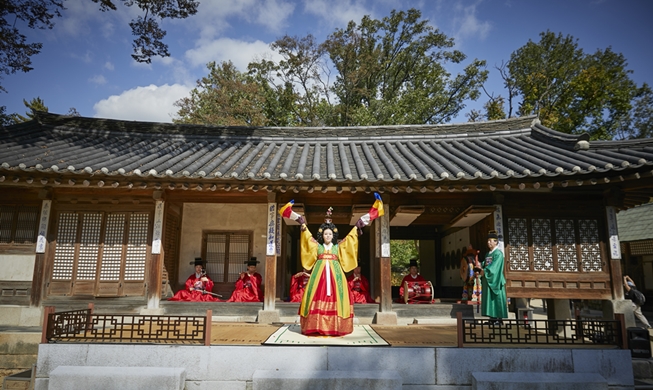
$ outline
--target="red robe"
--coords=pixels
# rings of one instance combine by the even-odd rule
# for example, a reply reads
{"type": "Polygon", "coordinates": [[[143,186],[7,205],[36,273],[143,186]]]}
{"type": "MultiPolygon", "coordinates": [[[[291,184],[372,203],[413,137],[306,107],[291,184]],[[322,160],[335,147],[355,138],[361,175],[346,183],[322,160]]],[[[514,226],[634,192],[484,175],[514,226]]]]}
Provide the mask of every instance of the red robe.
{"type": "Polygon", "coordinates": [[[291,280],[290,295],[290,302],[301,302],[304,294],[304,291],[310,277],[310,274],[301,274],[298,276],[294,274],[291,280]]]}
{"type": "Polygon", "coordinates": [[[168,299],[170,301],[187,301],[210,302],[215,302],[220,301],[220,299],[209,294],[204,293],[201,291],[212,291],[214,284],[212,280],[206,275],[202,275],[208,279],[206,283],[201,281],[201,276],[198,278],[196,274],[190,275],[185,284],[185,289],[177,292],[173,297],[168,299]],[[190,291],[192,287],[194,291],[190,291]]]}
{"type": "Polygon", "coordinates": [[[352,273],[347,279],[348,284],[353,296],[353,303],[363,304],[368,303],[375,303],[375,302],[370,295],[369,288],[369,283],[365,276],[358,274],[359,280],[353,280],[357,277],[352,273]]]}
{"type": "Polygon", "coordinates": [[[400,301],[403,302],[404,300],[404,290],[405,282],[411,283],[412,282],[424,282],[428,281],[425,278],[418,274],[414,279],[411,274],[408,274],[402,279],[399,296],[400,296],[400,301]]]}
{"type": "Polygon", "coordinates": [[[244,278],[236,280],[236,288],[227,302],[263,302],[263,294],[261,289],[262,277],[259,273],[255,272],[253,275],[245,274],[244,278]]]}

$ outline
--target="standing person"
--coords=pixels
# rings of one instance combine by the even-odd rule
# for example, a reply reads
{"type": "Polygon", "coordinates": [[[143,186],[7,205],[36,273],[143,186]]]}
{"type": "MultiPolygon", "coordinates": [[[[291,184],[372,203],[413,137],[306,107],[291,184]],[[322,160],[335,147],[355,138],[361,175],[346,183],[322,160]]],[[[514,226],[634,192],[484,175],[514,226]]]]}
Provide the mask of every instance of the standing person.
{"type": "Polygon", "coordinates": [[[370,294],[369,282],[365,276],[361,274],[361,268],[359,264],[347,278],[348,284],[353,296],[353,303],[358,304],[375,303],[370,294]]]}
{"type": "Polygon", "coordinates": [[[303,269],[303,270],[294,275],[291,280],[290,295],[290,302],[301,302],[304,294],[305,288],[308,283],[309,277],[310,279],[310,274],[307,269],[303,269]]]}
{"type": "Polygon", "coordinates": [[[195,268],[195,273],[189,276],[185,284],[185,289],[177,292],[173,297],[168,299],[170,301],[200,301],[204,302],[215,301],[221,301],[211,294],[214,284],[212,280],[207,276],[203,270],[203,266],[204,264],[201,258],[195,258],[194,262],[195,268]]]}
{"type": "Polygon", "coordinates": [[[480,264],[478,260],[478,250],[475,250],[471,244],[468,244],[467,249],[461,260],[460,276],[463,281],[462,303],[466,303],[468,301],[473,301],[476,297],[476,302],[480,302],[481,292],[480,279],[479,281],[480,264]]]}
{"type": "Polygon", "coordinates": [[[235,284],[235,289],[231,296],[227,302],[263,302],[263,294],[261,288],[262,280],[262,276],[256,271],[258,262],[255,257],[252,257],[250,260],[245,262],[247,265],[247,271],[241,273],[239,278],[235,284]]]}
{"type": "Polygon", "coordinates": [[[634,315],[649,330],[651,326],[646,318],[643,314],[641,310],[641,306],[645,303],[645,298],[644,294],[639,291],[634,283],[631,278],[627,275],[624,276],[624,281],[625,297],[631,300],[634,306],[634,315]]]}
{"type": "Polygon", "coordinates": [[[353,332],[353,298],[346,281],[345,272],[349,272],[357,266],[358,252],[358,235],[362,233],[362,228],[379,216],[383,216],[383,204],[379,195],[375,193],[376,200],[369,212],[360,218],[356,225],[342,241],[338,241],[338,229],[332,222],[332,208],[328,209],[324,223],[320,225],[315,239],[307,229],[304,217],[292,211],[292,200],[278,211],[281,215],[299,222],[301,226],[301,261],[304,268],[312,270],[299,310],[301,331],[305,335],[315,335],[342,336],[353,332]]]}
{"type": "Polygon", "coordinates": [[[490,324],[495,325],[501,325],[503,317],[508,319],[506,290],[505,289],[506,281],[504,275],[504,255],[498,247],[498,236],[496,231],[492,230],[488,233],[488,239],[487,243],[489,250],[485,257],[481,265],[482,291],[482,298],[481,309],[482,315],[490,317],[490,324]]]}

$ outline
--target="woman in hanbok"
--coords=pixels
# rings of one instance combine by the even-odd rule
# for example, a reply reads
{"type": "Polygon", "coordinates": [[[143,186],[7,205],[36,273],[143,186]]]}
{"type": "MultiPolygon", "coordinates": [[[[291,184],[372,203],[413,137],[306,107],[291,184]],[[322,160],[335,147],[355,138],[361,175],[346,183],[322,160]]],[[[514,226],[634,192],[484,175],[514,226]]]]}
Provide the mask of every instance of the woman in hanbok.
{"type": "Polygon", "coordinates": [[[312,271],[299,310],[301,329],[303,335],[313,335],[342,336],[353,333],[353,298],[347,283],[345,272],[349,272],[357,266],[358,253],[358,235],[362,233],[362,228],[379,216],[383,216],[383,205],[379,195],[375,193],[376,201],[368,213],[361,218],[343,240],[338,241],[338,230],[331,220],[331,208],[329,208],[325,221],[319,228],[315,238],[308,230],[304,217],[292,211],[292,201],[280,209],[280,214],[285,217],[294,219],[301,224],[301,261],[304,268],[312,271]]]}

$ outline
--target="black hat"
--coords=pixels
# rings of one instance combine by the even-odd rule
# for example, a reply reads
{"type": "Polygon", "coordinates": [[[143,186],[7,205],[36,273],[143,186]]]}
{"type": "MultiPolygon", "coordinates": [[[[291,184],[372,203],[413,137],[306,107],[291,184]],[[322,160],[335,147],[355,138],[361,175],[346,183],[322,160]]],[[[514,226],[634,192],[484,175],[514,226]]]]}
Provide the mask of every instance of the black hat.
{"type": "Polygon", "coordinates": [[[418,267],[417,259],[411,259],[410,262],[409,267],[413,267],[412,266],[418,267]]]}
{"type": "Polygon", "coordinates": [[[199,265],[203,266],[204,265],[204,261],[200,257],[196,257],[193,262],[190,263],[194,265],[199,265]]]}
{"type": "Polygon", "coordinates": [[[251,259],[245,262],[247,265],[248,266],[256,266],[259,262],[256,257],[252,257],[251,259]]]}
{"type": "Polygon", "coordinates": [[[498,240],[498,234],[496,230],[490,230],[488,233],[488,239],[494,239],[498,240]]]}

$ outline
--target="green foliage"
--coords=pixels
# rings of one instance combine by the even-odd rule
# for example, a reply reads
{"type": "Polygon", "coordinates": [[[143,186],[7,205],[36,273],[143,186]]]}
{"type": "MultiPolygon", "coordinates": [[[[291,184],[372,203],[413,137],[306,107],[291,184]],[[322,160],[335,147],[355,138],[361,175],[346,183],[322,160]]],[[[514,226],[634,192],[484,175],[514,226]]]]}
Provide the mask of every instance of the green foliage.
{"type": "Polygon", "coordinates": [[[391,240],[390,243],[391,261],[392,285],[399,285],[404,276],[409,273],[409,263],[410,259],[419,258],[418,240],[391,240]]]}
{"type": "Polygon", "coordinates": [[[540,34],[541,40],[536,43],[531,41],[511,54],[510,60],[507,64],[507,72],[503,73],[505,84],[513,96],[522,98],[517,115],[537,114],[545,126],[568,133],[577,133],[588,132],[593,139],[611,139],[616,134],[621,119],[625,117],[631,108],[631,102],[637,91],[635,83],[630,79],[626,61],[622,54],[614,53],[609,47],[590,55],[583,52],[571,35],[564,37],[548,31],[540,34]]]}
{"type": "Polygon", "coordinates": [[[48,112],[48,107],[45,106],[44,101],[40,97],[36,97],[28,102],[23,98],[23,103],[28,110],[25,116],[15,113],[10,115],[11,119],[13,123],[20,123],[29,121],[35,119],[36,113],[38,111],[44,112],[48,112]]]}
{"type": "Polygon", "coordinates": [[[622,139],[647,138],[653,137],[653,92],[648,84],[644,83],[642,87],[637,90],[632,109],[628,114],[624,116],[619,124],[617,138],[622,139]]]}
{"type": "MultiPolygon", "coordinates": [[[[466,56],[458,50],[450,50],[454,41],[429,25],[427,20],[422,20],[420,11],[412,9],[406,12],[392,12],[391,16],[378,20],[365,16],[359,25],[352,21],[345,30],[338,29],[320,45],[311,34],[301,38],[284,36],[270,46],[284,58],[278,62],[265,60],[249,63],[248,76],[259,86],[265,123],[274,126],[343,126],[442,123],[449,120],[463,109],[465,100],[478,98],[480,87],[487,77],[484,61],[474,60],[460,74],[453,76],[444,68],[447,63],[461,64],[466,56]],[[332,83],[330,72],[334,67],[337,72],[332,83]]],[[[196,101],[197,106],[213,107],[216,111],[215,115],[206,114],[202,117],[218,120],[212,124],[224,123],[220,118],[220,111],[228,112],[236,109],[196,101]]],[[[195,121],[188,110],[179,111],[180,122],[189,123],[208,123],[195,121]]],[[[212,96],[208,93],[204,95],[192,94],[191,99],[212,96]]]]}
{"type": "Polygon", "coordinates": [[[453,40],[429,25],[427,20],[421,20],[421,11],[412,8],[406,12],[393,10],[389,16],[379,20],[365,16],[359,25],[351,21],[346,29],[338,29],[330,35],[324,45],[338,72],[332,89],[340,101],[336,107],[338,126],[444,123],[463,110],[465,99],[476,100],[479,96],[479,88],[487,78],[484,61],[475,60],[465,68],[464,73],[452,78],[445,68],[446,63],[462,63],[466,57],[462,52],[448,49],[454,46],[453,40]]]}
{"type": "MultiPolygon", "coordinates": [[[[39,53],[42,48],[42,43],[28,43],[26,37],[17,26],[23,25],[30,29],[51,29],[54,25],[53,20],[61,15],[65,8],[62,0],[2,0],[0,4],[0,57],[0,74],[12,74],[19,71],[28,72],[32,70],[31,63],[31,57],[39,53]]],[[[181,18],[185,18],[196,13],[199,2],[190,0],[91,0],[100,5],[100,11],[115,11],[119,3],[129,7],[136,5],[144,14],[131,21],[130,25],[134,36],[132,57],[139,62],[150,63],[153,56],[169,56],[168,47],[162,41],[166,32],[159,27],[157,20],[181,18]]],[[[0,86],[0,91],[4,91],[4,87],[0,86]]]]}
{"type": "Polygon", "coordinates": [[[0,106],[0,126],[8,126],[14,124],[13,119],[12,121],[11,115],[6,114],[6,106],[0,106]]]}
{"type": "Polygon", "coordinates": [[[237,70],[231,61],[218,65],[214,62],[208,63],[209,75],[197,81],[197,87],[192,90],[190,96],[175,102],[175,106],[179,107],[178,119],[172,120],[176,123],[185,123],[206,124],[230,126],[262,126],[268,124],[264,112],[266,108],[264,90],[253,78],[237,70]]]}

